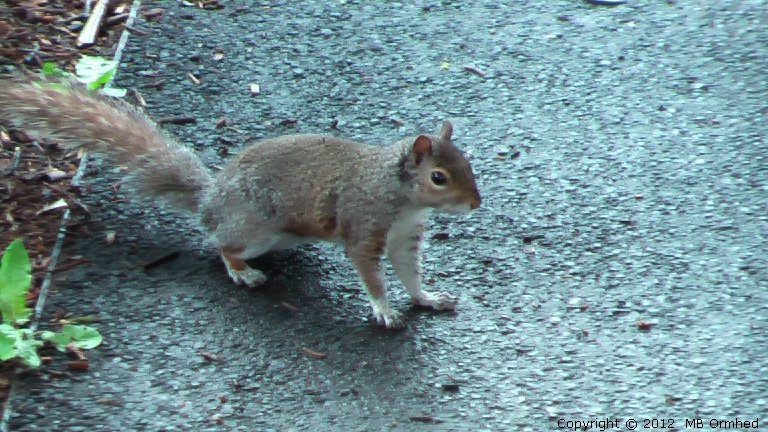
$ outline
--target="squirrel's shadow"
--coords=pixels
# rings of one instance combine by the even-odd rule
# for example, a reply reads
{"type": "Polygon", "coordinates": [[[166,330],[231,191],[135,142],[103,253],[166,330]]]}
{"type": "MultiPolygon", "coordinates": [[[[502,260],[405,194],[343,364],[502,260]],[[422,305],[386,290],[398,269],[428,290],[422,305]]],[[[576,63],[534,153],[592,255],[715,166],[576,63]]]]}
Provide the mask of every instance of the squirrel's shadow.
{"type": "MultiPolygon", "coordinates": [[[[240,302],[257,309],[254,313],[266,314],[279,326],[296,325],[319,332],[327,331],[356,335],[379,335],[385,339],[413,338],[412,329],[422,321],[434,318],[448,319],[456,313],[450,310],[444,311],[435,311],[429,308],[414,306],[409,302],[393,301],[393,306],[401,313],[406,325],[405,329],[389,330],[376,324],[371,314],[364,288],[360,284],[350,264],[349,277],[336,274],[331,274],[329,270],[338,268],[337,262],[345,259],[340,252],[338,259],[320,260],[321,251],[298,248],[282,251],[272,252],[248,261],[249,265],[266,273],[269,277],[265,284],[256,288],[236,288],[240,302]]],[[[211,271],[218,271],[222,285],[232,284],[227,275],[221,272],[221,263],[215,262],[211,271]]],[[[389,296],[394,299],[393,292],[389,296]]]]}

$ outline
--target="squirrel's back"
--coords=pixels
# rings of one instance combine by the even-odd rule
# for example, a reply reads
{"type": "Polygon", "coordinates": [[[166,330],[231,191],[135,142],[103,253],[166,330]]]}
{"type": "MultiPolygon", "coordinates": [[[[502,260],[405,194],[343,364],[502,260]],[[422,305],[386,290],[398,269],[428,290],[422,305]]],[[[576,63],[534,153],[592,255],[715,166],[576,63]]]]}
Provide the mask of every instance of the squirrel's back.
{"type": "Polygon", "coordinates": [[[407,150],[401,145],[377,146],[358,143],[328,135],[298,134],[263,140],[244,149],[219,172],[201,207],[204,224],[212,231],[216,229],[217,220],[222,217],[217,209],[248,206],[253,212],[257,212],[260,220],[275,223],[274,228],[300,236],[327,239],[339,237],[346,224],[351,224],[353,216],[357,226],[366,214],[379,218],[394,214],[393,209],[385,213],[384,208],[408,200],[398,179],[398,163],[407,150]]]}

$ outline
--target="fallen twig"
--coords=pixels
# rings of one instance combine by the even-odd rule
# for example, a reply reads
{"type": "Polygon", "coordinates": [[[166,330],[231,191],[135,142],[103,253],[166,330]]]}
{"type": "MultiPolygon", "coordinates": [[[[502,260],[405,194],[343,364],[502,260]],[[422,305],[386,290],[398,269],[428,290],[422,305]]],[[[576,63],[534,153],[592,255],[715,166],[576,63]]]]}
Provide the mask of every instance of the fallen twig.
{"type": "Polygon", "coordinates": [[[106,12],[109,0],[98,0],[76,41],[76,45],[78,48],[82,48],[90,46],[94,44],[102,21],[106,12]]]}
{"type": "Polygon", "coordinates": [[[77,199],[72,194],[58,186],[50,184],[44,183],[43,185],[47,188],[61,196],[69,205],[71,201],[71,203],[83,210],[86,214],[90,215],[88,207],[77,199]]]}
{"type": "Polygon", "coordinates": [[[125,25],[127,26],[123,27],[130,32],[138,35],[143,36],[147,34],[147,33],[143,31],[132,26],[125,25]]]}
{"type": "Polygon", "coordinates": [[[10,166],[8,168],[5,173],[5,177],[10,175],[17,169],[20,163],[21,159],[21,148],[19,147],[15,147],[14,152],[10,166]]]}
{"type": "Polygon", "coordinates": [[[192,117],[184,116],[177,116],[173,117],[168,117],[162,118],[157,121],[158,124],[172,123],[173,124],[183,124],[196,123],[196,118],[192,117]]]}
{"type": "Polygon", "coordinates": [[[130,14],[126,13],[122,13],[122,14],[115,15],[110,17],[106,19],[104,23],[106,27],[109,27],[118,24],[127,20],[130,14]]]}
{"type": "Polygon", "coordinates": [[[467,65],[462,66],[462,70],[463,69],[470,72],[475,74],[483,78],[487,78],[487,74],[481,70],[473,66],[467,65]]]}
{"type": "Polygon", "coordinates": [[[64,264],[57,267],[53,270],[53,273],[57,273],[63,271],[71,269],[82,264],[90,263],[92,260],[84,258],[80,258],[78,259],[73,259],[64,264]]]}

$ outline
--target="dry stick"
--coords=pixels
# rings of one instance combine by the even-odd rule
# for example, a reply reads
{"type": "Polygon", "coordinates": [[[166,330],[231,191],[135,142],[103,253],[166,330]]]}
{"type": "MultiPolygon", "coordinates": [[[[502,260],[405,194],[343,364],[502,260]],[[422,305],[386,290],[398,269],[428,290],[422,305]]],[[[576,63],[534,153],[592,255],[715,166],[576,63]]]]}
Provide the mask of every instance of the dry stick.
{"type": "Polygon", "coordinates": [[[175,116],[169,117],[161,118],[157,120],[157,124],[161,125],[166,123],[177,124],[183,124],[196,123],[196,118],[187,116],[175,116]]]}
{"type": "Polygon", "coordinates": [[[80,201],[67,191],[66,190],[54,185],[45,183],[44,186],[61,196],[69,206],[70,201],[90,216],[90,212],[87,206],[80,201]]]}
{"type": "Polygon", "coordinates": [[[32,332],[36,331],[39,322],[42,315],[43,309],[52,279],[53,269],[55,269],[60,255],[66,233],[66,225],[70,216],[70,210],[66,209],[63,215],[54,247],[51,254],[47,271],[41,286],[37,301],[34,310],[34,315],[29,328],[32,332]]]}
{"type": "MultiPolygon", "coordinates": [[[[130,10],[129,15],[117,46],[117,48],[112,59],[119,65],[120,64],[123,52],[126,45],[129,34],[137,15],[141,5],[141,0],[134,0],[130,10]]],[[[111,88],[118,71],[116,69],[105,86],[105,88],[111,88]]]]}
{"type": "Polygon", "coordinates": [[[124,28],[132,33],[142,36],[146,35],[147,33],[134,27],[127,25],[124,28]]]}
{"type": "Polygon", "coordinates": [[[110,17],[106,19],[104,23],[105,27],[109,27],[120,23],[127,20],[129,18],[129,14],[127,13],[122,13],[124,14],[115,15],[110,17]]]}
{"type": "Polygon", "coordinates": [[[98,0],[92,11],[88,19],[76,41],[76,45],[78,48],[82,48],[90,46],[94,44],[100,27],[108,6],[110,0],[98,0]]]}
{"type": "Polygon", "coordinates": [[[20,147],[15,147],[13,157],[11,163],[11,164],[5,173],[6,176],[10,175],[17,169],[19,165],[21,160],[21,156],[22,152],[20,147]]]}
{"type": "Polygon", "coordinates": [[[77,187],[82,187],[82,179],[84,175],[87,166],[88,160],[88,151],[83,151],[80,159],[80,163],[76,172],[71,181],[71,185],[77,187]]]}

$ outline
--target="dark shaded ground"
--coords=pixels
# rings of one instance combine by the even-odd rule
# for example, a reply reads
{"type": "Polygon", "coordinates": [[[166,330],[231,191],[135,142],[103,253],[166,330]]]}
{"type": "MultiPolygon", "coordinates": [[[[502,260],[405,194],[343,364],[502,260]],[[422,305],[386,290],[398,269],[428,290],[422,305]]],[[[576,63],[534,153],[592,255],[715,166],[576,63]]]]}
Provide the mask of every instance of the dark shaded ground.
{"type": "MultiPolygon", "coordinates": [[[[330,2],[276,2],[237,10],[237,2],[215,12],[173,6],[163,22],[141,25],[148,37],[133,39],[117,85],[137,87],[155,118],[184,114],[198,117],[197,126],[167,126],[179,138],[193,144],[215,165],[222,146],[234,152],[243,140],[296,131],[330,132],[334,118],[343,137],[384,143],[418,130],[433,130],[444,117],[454,120],[456,143],[472,153],[485,207],[464,218],[436,216],[431,230],[451,234],[448,240],[432,240],[425,261],[435,284],[462,296],[456,315],[410,312],[406,332],[384,332],[361,320],[368,309],[352,268],[332,245],[278,255],[258,264],[276,274],[264,289],[248,291],[231,286],[219,262],[185,220],[141,203],[118,205],[105,202],[95,215],[118,234],[118,245],[82,244],[82,252],[96,263],[64,274],[47,309],[104,316],[105,344],[91,354],[92,370],[75,380],[25,381],[11,424],[16,430],[405,430],[426,428],[408,417],[426,414],[442,421],[433,430],[557,430],[557,421],[604,419],[673,419],[675,428],[683,430],[686,418],[760,419],[768,409],[768,257],[768,173],[765,131],[768,108],[766,6],[758,0],[714,5],[698,1],[604,8],[565,2],[367,4],[330,2]],[[174,250],[184,250],[178,260],[145,273],[134,265],[174,250]],[[461,381],[459,392],[442,391],[438,384],[461,381]],[[650,331],[639,331],[634,324],[642,319],[655,324],[650,331]],[[214,129],[219,118],[228,117],[233,129],[214,129]],[[326,353],[323,360],[302,353],[303,347],[326,353]],[[262,93],[251,98],[248,83],[259,83],[262,93]],[[222,363],[205,361],[204,351],[221,357],[222,363]],[[465,64],[479,69],[486,77],[461,68],[465,64]],[[279,126],[285,119],[298,119],[295,125],[279,126]],[[165,80],[160,89],[145,86],[165,80]]],[[[107,190],[115,175],[110,167],[93,177],[94,190],[107,190]]],[[[394,285],[395,305],[407,310],[405,294],[394,285]]]]}

